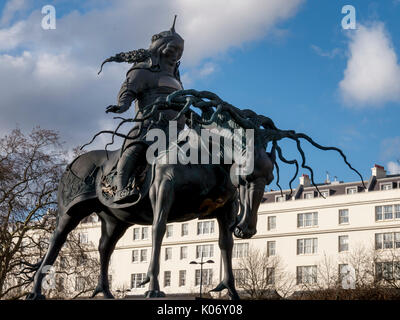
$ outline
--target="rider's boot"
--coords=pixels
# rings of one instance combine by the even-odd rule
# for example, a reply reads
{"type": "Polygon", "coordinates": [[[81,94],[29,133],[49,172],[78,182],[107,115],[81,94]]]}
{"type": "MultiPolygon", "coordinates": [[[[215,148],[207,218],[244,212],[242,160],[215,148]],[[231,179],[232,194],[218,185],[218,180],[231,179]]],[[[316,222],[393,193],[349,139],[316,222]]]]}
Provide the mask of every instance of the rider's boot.
{"type": "Polygon", "coordinates": [[[139,195],[139,191],[136,184],[136,177],[139,173],[138,166],[143,146],[139,145],[135,145],[125,150],[118,163],[117,168],[117,174],[116,179],[117,191],[114,197],[114,203],[122,203],[127,201],[131,198],[135,198],[139,195]],[[134,177],[132,185],[128,185],[128,182],[130,179],[132,175],[134,177]]]}

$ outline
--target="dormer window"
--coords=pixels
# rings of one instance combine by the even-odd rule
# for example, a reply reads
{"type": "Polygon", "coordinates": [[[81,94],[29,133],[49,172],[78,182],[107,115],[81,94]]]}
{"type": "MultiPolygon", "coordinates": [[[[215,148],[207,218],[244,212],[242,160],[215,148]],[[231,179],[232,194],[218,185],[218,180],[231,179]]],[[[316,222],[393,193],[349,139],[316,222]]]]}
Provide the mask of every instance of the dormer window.
{"type": "Polygon", "coordinates": [[[350,187],[346,188],[346,194],[353,194],[357,193],[357,187],[350,187]]]}
{"type": "Polygon", "coordinates": [[[284,195],[282,196],[276,196],[275,199],[276,202],[282,202],[286,201],[286,196],[284,195]]]}
{"type": "Polygon", "coordinates": [[[314,198],[314,192],[308,192],[304,193],[304,199],[310,199],[314,198]]]}
{"type": "Polygon", "coordinates": [[[322,197],[323,197],[327,198],[329,195],[329,190],[323,190],[325,191],[321,191],[321,193],[322,197]]]}
{"type": "Polygon", "coordinates": [[[392,183],[384,183],[380,184],[380,190],[391,190],[392,188],[392,183]]]}

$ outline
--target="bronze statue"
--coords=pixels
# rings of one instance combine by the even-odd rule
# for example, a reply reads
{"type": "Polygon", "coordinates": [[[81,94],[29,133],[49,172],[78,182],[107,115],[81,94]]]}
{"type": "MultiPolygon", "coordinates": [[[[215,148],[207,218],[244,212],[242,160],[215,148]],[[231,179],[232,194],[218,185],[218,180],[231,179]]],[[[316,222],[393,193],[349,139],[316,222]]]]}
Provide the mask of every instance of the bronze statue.
{"type": "MultiPolygon", "coordinates": [[[[188,221],[194,219],[216,218],[219,226],[219,244],[224,266],[224,278],[214,291],[228,290],[231,299],[240,299],[235,288],[232,266],[233,233],[238,238],[250,238],[256,233],[257,214],[266,186],[274,180],[273,170],[275,165],[279,187],[279,170],[275,152],[281,161],[296,165],[296,173],[289,183],[290,187],[298,172],[299,164],[297,160],[286,160],[277,141],[286,138],[295,141],[301,157],[301,166],[310,171],[312,183],[317,187],[314,182],[313,170],[307,165],[300,141],[305,140],[321,150],[334,150],[340,153],[347,165],[361,176],[348,162],[341,150],[333,147],[323,147],[304,134],[277,128],[271,119],[250,110],[242,110],[220,99],[217,95],[207,91],[183,90],[179,78],[179,59],[183,50],[183,40],[175,33],[174,27],[169,31],[163,32],[153,37],[149,50],[137,51],[113,57],[105,61],[134,62],[120,93],[118,106],[109,106],[107,112],[122,112],[127,110],[133,100],[137,99],[135,118],[122,119],[116,131],[102,131],[125,138],[123,148],[115,151],[97,150],[85,153],[76,158],[66,169],[60,181],[58,193],[58,222],[47,252],[41,261],[30,267],[35,272],[33,291],[26,299],[43,299],[41,283],[44,276],[43,269],[46,265],[53,265],[70,231],[77,227],[81,220],[93,213],[97,214],[101,221],[101,237],[99,245],[101,272],[98,285],[92,296],[102,292],[105,298],[113,298],[108,281],[108,268],[111,255],[118,241],[129,227],[136,224],[152,226],[152,248],[151,259],[146,278],[143,283],[150,283],[145,297],[161,297],[165,295],[160,289],[158,278],[161,246],[167,223],[188,221]],[[232,175],[233,170],[239,165],[236,161],[204,164],[174,164],[158,162],[147,163],[142,157],[147,144],[144,138],[152,128],[161,128],[165,133],[170,119],[178,122],[181,130],[185,124],[197,132],[211,127],[224,128],[231,132],[238,128],[249,130],[254,133],[252,158],[253,170],[232,175]],[[128,190],[126,196],[123,192],[115,198],[115,194],[127,188],[132,175],[141,175],[136,198],[134,190],[128,190]],[[120,125],[132,121],[135,126],[127,136],[118,132],[120,125]],[[114,179],[119,182],[116,191],[114,179]]],[[[248,145],[242,145],[240,140],[239,151],[247,150],[248,145]]],[[[170,146],[160,156],[170,151],[170,146]]]]}

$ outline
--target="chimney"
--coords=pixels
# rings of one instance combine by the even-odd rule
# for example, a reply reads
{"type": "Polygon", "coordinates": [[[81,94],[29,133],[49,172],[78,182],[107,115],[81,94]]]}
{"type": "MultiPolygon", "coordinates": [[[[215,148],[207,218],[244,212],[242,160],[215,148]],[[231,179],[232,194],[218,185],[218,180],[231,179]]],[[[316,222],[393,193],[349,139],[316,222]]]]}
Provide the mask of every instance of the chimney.
{"type": "Polygon", "coordinates": [[[300,180],[300,184],[304,186],[305,187],[307,187],[311,185],[311,183],[308,175],[306,174],[302,174],[302,176],[298,179],[300,180]]]}
{"type": "Polygon", "coordinates": [[[378,179],[386,177],[386,171],[383,166],[382,166],[375,164],[373,168],[371,168],[372,174],[372,176],[374,176],[378,179]]]}

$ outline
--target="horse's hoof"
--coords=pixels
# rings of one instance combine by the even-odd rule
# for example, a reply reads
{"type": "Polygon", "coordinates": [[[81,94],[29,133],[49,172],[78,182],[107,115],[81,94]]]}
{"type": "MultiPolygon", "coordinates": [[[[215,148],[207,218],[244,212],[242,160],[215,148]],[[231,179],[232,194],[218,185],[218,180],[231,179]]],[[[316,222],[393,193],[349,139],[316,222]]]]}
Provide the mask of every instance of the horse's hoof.
{"type": "Polygon", "coordinates": [[[26,296],[26,300],[44,300],[46,299],[44,295],[36,293],[30,293],[26,296]]]}
{"type": "Polygon", "coordinates": [[[150,290],[145,292],[145,298],[162,298],[166,296],[164,292],[156,290],[150,290]]]}
{"type": "Polygon", "coordinates": [[[102,293],[103,293],[104,300],[105,299],[115,299],[113,295],[109,289],[104,289],[100,286],[97,286],[92,295],[91,298],[94,298],[97,294],[102,293]]]}
{"type": "Polygon", "coordinates": [[[227,289],[231,300],[240,300],[240,298],[234,286],[233,285],[229,285],[230,282],[228,281],[224,281],[224,280],[218,284],[218,286],[211,290],[209,291],[212,292],[221,292],[222,290],[227,289]]]}

